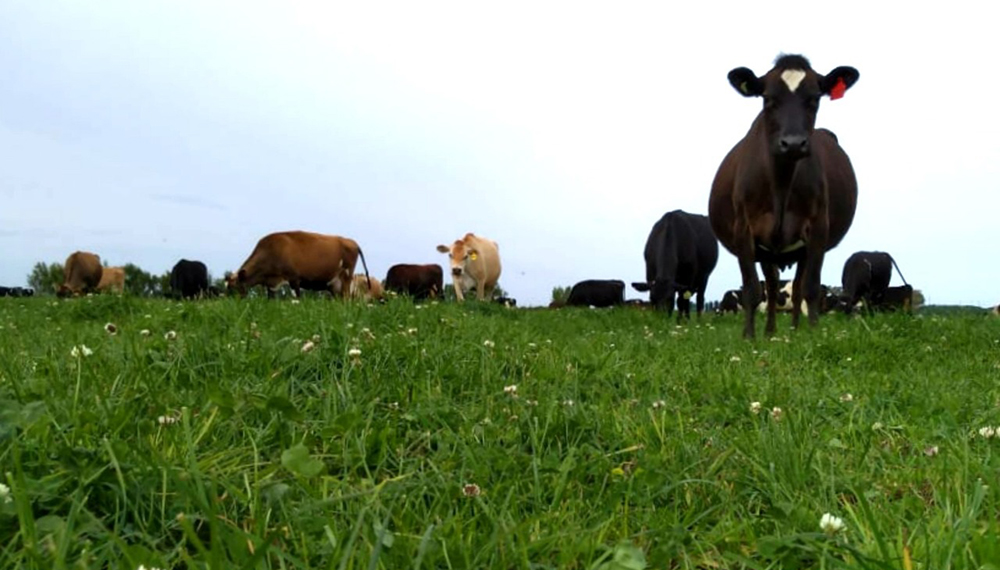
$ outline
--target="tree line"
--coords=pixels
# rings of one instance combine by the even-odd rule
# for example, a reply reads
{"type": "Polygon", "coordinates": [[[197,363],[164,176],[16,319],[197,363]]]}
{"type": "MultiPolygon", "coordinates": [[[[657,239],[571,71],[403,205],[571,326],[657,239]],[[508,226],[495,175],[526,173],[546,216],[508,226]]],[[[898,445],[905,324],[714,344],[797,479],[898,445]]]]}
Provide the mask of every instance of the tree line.
{"type": "MultiPolygon", "coordinates": [[[[128,263],[123,266],[125,277],[125,290],[129,295],[148,297],[163,296],[170,292],[170,270],[160,274],[154,274],[146,271],[134,264],[128,263]]],[[[33,267],[27,278],[28,285],[35,290],[36,295],[55,295],[57,289],[64,281],[64,271],[63,264],[38,262],[33,267]]],[[[224,278],[214,279],[209,275],[209,282],[222,290],[225,286],[224,278]]],[[[104,267],[110,266],[105,262],[104,267]]]]}

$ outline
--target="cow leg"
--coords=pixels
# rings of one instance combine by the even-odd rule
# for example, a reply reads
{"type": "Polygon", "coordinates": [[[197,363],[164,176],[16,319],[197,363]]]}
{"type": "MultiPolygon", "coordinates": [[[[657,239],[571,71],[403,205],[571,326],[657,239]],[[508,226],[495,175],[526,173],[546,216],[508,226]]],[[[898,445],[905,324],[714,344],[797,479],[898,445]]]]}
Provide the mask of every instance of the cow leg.
{"type": "Polygon", "coordinates": [[[801,302],[803,297],[804,283],[807,262],[804,261],[796,264],[796,272],[793,279],[791,300],[792,306],[792,328],[796,330],[799,326],[801,314],[801,302]]]}
{"type": "Polygon", "coordinates": [[[761,295],[760,285],[756,269],[751,242],[750,247],[744,247],[738,258],[743,283],[744,338],[753,339],[755,335],[755,319],[757,308],[761,295]]]}
{"type": "Polygon", "coordinates": [[[486,300],[485,282],[481,281],[477,283],[477,298],[480,302],[486,300]]]}
{"type": "Polygon", "coordinates": [[[773,335],[776,331],[776,311],[778,291],[779,271],[777,265],[769,263],[761,263],[765,279],[767,303],[766,307],[767,315],[765,330],[766,335],[773,335]]]}
{"type": "MultiPolygon", "coordinates": [[[[821,271],[825,254],[824,245],[826,241],[826,236],[822,235],[810,243],[811,248],[806,257],[806,267],[802,274],[801,285],[797,283],[793,285],[793,302],[795,302],[794,294],[797,289],[801,289],[800,294],[804,296],[808,311],[808,319],[810,326],[816,326],[818,322],[819,308],[821,289],[821,271]]],[[[800,301],[794,306],[793,311],[800,312],[800,301]]]]}
{"type": "Polygon", "coordinates": [[[464,296],[462,291],[462,287],[460,279],[456,277],[453,277],[453,286],[456,297],[457,302],[461,303],[464,302],[464,296]]]}

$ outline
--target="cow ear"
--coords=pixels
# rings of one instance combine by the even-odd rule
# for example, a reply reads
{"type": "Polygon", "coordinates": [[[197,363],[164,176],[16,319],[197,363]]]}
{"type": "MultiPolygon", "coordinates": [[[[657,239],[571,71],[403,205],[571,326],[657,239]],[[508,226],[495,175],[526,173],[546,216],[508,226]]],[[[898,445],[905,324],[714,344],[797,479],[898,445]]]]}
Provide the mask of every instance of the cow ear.
{"type": "Polygon", "coordinates": [[[436,249],[440,252],[443,253],[449,253],[451,249],[444,245],[438,245],[436,249]]]}
{"type": "Polygon", "coordinates": [[[763,95],[763,82],[757,77],[753,71],[745,67],[740,67],[730,71],[728,75],[729,82],[739,93],[746,97],[751,97],[763,95]]]}
{"type": "Polygon", "coordinates": [[[858,70],[852,67],[846,66],[842,66],[836,68],[820,80],[820,88],[822,93],[830,96],[834,99],[838,98],[858,80],[859,76],[858,70]]]}

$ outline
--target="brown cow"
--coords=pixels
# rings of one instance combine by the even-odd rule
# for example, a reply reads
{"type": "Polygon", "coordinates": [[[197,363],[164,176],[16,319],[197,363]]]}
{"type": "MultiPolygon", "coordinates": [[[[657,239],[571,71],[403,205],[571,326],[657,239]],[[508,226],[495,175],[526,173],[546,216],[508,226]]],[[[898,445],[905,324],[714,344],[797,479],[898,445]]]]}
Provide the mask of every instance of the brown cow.
{"type": "Polygon", "coordinates": [[[420,300],[428,298],[435,298],[442,294],[443,288],[443,268],[437,264],[427,264],[423,265],[411,264],[398,264],[392,266],[388,271],[384,283],[386,290],[411,296],[415,300],[420,300]]]}
{"type": "Polygon", "coordinates": [[[238,271],[228,277],[227,284],[244,295],[249,287],[264,285],[268,290],[268,297],[272,298],[276,289],[287,282],[297,297],[301,295],[301,289],[327,291],[346,298],[349,294],[355,268],[359,255],[367,277],[368,272],[365,260],[360,247],[354,240],[341,236],[321,234],[303,231],[288,231],[269,234],[260,240],[251,254],[238,271]]]}
{"type": "Polygon", "coordinates": [[[351,288],[351,297],[356,299],[373,300],[378,300],[384,298],[384,291],[382,283],[376,279],[372,279],[365,275],[354,275],[351,288]]]}
{"type": "Polygon", "coordinates": [[[443,245],[436,246],[439,252],[448,254],[452,272],[452,279],[457,301],[464,302],[464,292],[475,288],[478,300],[483,301],[491,297],[501,274],[502,268],[497,243],[490,239],[478,236],[470,232],[449,246],[443,245]]]}
{"type": "Polygon", "coordinates": [[[100,281],[97,287],[98,292],[124,293],[125,273],[123,267],[104,267],[102,273],[100,281]]]}
{"type": "Polygon", "coordinates": [[[837,99],[858,80],[859,72],[851,67],[838,67],[825,76],[814,71],[806,58],[798,55],[779,56],[773,69],[759,78],[748,68],[735,68],[727,75],[732,86],[745,97],[763,97],[764,105],[745,137],[729,151],[716,173],[709,201],[709,215],[714,233],[725,248],[738,258],[743,280],[744,337],[753,339],[755,308],[762,296],[755,263],[762,264],[768,298],[766,333],[771,334],[776,330],[774,302],[778,295],[779,270],[796,264],[792,296],[792,325],[798,327],[803,297],[807,304],[810,325],[818,323],[820,296],[820,276],[825,253],[839,244],[852,224],[857,202],[857,182],[849,159],[832,132],[814,127],[821,95],[837,99]]]}
{"type": "Polygon", "coordinates": [[[64,267],[64,283],[57,289],[57,293],[61,298],[70,295],[74,296],[94,291],[101,281],[103,270],[99,256],[90,252],[76,251],[67,257],[64,267]]]}

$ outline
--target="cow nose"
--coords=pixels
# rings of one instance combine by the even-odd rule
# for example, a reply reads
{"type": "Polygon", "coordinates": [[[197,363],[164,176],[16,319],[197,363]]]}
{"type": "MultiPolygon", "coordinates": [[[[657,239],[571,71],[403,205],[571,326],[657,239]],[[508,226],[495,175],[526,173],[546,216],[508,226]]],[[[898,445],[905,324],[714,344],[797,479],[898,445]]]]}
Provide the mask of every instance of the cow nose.
{"type": "Polygon", "coordinates": [[[809,142],[808,137],[801,135],[785,135],[780,138],[779,143],[779,150],[782,155],[798,157],[809,155],[809,142]]]}
{"type": "Polygon", "coordinates": [[[460,267],[453,267],[452,270],[453,275],[460,276],[462,273],[462,268],[460,267]]]}

